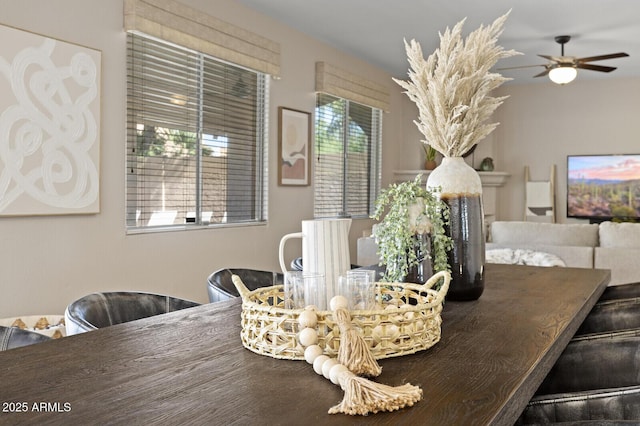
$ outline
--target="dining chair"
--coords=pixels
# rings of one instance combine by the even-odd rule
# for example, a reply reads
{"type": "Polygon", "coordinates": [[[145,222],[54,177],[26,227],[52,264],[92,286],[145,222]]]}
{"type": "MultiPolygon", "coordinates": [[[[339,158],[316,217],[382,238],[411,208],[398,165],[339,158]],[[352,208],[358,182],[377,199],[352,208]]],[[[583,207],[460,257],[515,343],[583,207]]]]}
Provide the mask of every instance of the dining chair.
{"type": "Polygon", "coordinates": [[[613,285],[606,287],[598,302],[602,302],[611,300],[620,299],[636,298],[640,297],[640,281],[635,283],[630,283],[618,285],[613,285]]]}
{"type": "Polygon", "coordinates": [[[12,327],[0,326],[0,351],[26,346],[51,340],[51,338],[45,335],[35,332],[21,329],[17,327],[12,327]]]}
{"type": "Polygon", "coordinates": [[[621,424],[627,422],[635,422],[630,424],[640,424],[640,365],[638,361],[640,354],[640,330],[636,330],[635,336],[627,332],[617,333],[608,333],[580,338],[572,340],[560,356],[515,424],[520,425],[540,424],[585,425],[591,422],[602,422],[596,424],[621,424]]]}
{"type": "Polygon", "coordinates": [[[575,336],[579,336],[593,334],[617,332],[625,330],[640,329],[640,297],[625,299],[615,299],[600,301],[593,307],[575,334],[575,336]]]}
{"type": "Polygon", "coordinates": [[[141,292],[101,292],[87,295],[69,304],[65,311],[65,322],[67,336],[153,316],[198,306],[199,303],[165,295],[141,292]]]}
{"type": "Polygon", "coordinates": [[[257,288],[283,284],[283,274],[279,273],[259,270],[238,268],[224,268],[216,271],[209,275],[207,279],[207,287],[210,302],[218,302],[241,296],[232,281],[232,275],[238,275],[245,285],[250,290],[256,290],[257,288]]]}

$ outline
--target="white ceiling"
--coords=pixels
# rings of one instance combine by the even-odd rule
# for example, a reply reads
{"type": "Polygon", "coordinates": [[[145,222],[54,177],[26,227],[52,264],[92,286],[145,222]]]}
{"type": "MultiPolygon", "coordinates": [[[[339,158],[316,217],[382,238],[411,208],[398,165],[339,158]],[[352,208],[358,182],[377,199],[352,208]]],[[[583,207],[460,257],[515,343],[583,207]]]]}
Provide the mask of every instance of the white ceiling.
{"type": "MultiPolygon", "coordinates": [[[[498,67],[546,64],[546,60],[536,54],[560,56],[560,45],[553,40],[556,35],[571,35],[572,39],[565,47],[565,55],[582,57],[621,52],[627,52],[631,57],[600,61],[595,64],[619,67],[611,73],[579,70],[578,79],[640,77],[640,1],[634,0],[314,0],[239,0],[245,5],[326,43],[384,69],[395,77],[406,78],[408,66],[402,39],[416,39],[422,44],[423,52],[428,56],[439,44],[438,33],[467,17],[464,29],[465,35],[481,25],[491,23],[494,19],[512,9],[499,43],[506,49],[514,49],[525,54],[501,60],[498,67]]],[[[513,78],[518,84],[549,81],[545,78],[531,78],[545,68],[535,67],[518,70],[501,71],[503,75],[513,78]]]]}

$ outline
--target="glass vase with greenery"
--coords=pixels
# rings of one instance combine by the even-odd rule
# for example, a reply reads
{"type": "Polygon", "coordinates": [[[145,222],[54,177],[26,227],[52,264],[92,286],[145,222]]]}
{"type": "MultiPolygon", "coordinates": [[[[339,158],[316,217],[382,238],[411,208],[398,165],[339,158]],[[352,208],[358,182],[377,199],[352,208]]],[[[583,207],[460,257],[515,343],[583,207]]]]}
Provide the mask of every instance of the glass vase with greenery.
{"type": "Polygon", "coordinates": [[[385,266],[383,280],[390,282],[400,282],[404,280],[412,266],[416,266],[420,260],[417,253],[426,253],[430,258],[434,273],[445,270],[449,272],[448,256],[447,252],[451,249],[451,239],[446,235],[445,228],[449,219],[449,208],[439,197],[437,193],[426,189],[422,184],[422,175],[418,175],[414,180],[391,185],[380,193],[376,201],[374,214],[370,217],[377,220],[383,219],[375,226],[374,236],[378,246],[378,254],[381,260],[380,264],[385,266]],[[429,238],[419,238],[425,234],[429,234],[429,238]],[[423,246],[430,243],[431,247],[423,246]]]}

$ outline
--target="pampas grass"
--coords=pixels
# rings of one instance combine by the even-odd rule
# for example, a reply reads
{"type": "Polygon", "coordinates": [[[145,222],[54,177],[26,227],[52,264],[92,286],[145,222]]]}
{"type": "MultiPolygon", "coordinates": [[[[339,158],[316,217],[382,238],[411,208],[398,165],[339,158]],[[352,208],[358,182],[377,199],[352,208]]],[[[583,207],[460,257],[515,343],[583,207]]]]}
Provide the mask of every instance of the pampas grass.
{"type": "Polygon", "coordinates": [[[499,59],[521,54],[513,50],[505,50],[496,44],[508,16],[508,12],[486,27],[482,26],[468,35],[466,42],[462,37],[461,32],[466,18],[455,25],[451,30],[447,28],[444,34],[440,33],[440,47],[425,60],[420,44],[416,40],[404,41],[410,67],[408,81],[393,79],[403,88],[410,99],[415,102],[419,110],[419,119],[415,123],[425,138],[423,142],[433,147],[444,156],[451,157],[461,156],[493,131],[499,123],[485,123],[506,97],[493,97],[489,94],[509,79],[490,70],[499,59]]]}

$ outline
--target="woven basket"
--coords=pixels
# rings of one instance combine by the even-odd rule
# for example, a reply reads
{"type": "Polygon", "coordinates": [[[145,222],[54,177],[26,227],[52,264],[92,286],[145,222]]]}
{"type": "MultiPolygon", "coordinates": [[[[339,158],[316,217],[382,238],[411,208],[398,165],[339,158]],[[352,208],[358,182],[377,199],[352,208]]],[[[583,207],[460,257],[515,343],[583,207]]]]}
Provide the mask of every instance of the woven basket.
{"type": "MultiPolygon", "coordinates": [[[[442,320],[441,316],[442,306],[451,278],[449,272],[439,272],[431,277],[424,285],[409,283],[376,283],[378,310],[351,310],[352,325],[360,332],[376,359],[395,357],[410,354],[430,348],[440,340],[442,320]],[[431,288],[441,280],[442,284],[438,291],[431,288]]],[[[243,345],[248,349],[256,353],[280,359],[304,359],[304,349],[297,340],[297,334],[299,330],[298,317],[303,309],[284,309],[283,285],[260,288],[250,292],[238,276],[234,275],[233,280],[242,298],[242,328],[241,337],[243,345]]],[[[340,331],[331,311],[319,311],[317,328],[319,344],[327,356],[336,356],[340,342],[340,331]]]]}

